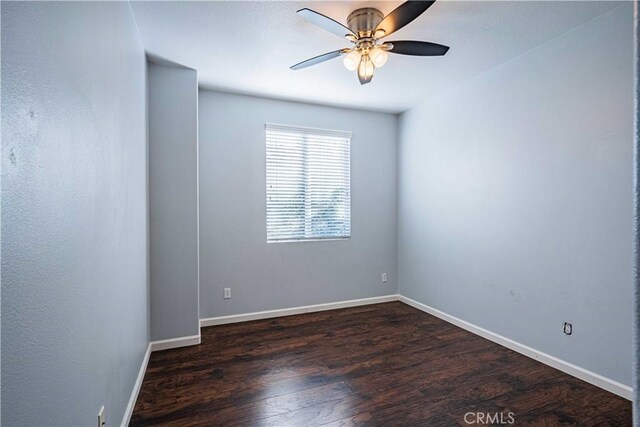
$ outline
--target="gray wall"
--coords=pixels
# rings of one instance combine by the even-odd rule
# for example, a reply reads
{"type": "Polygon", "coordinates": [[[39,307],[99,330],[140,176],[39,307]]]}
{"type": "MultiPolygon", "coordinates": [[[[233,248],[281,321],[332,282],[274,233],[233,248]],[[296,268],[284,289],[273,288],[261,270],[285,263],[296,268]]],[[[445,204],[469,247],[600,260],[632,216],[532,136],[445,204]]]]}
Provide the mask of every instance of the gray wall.
{"type": "Polygon", "coordinates": [[[200,195],[201,289],[200,298],[201,318],[377,296],[396,293],[396,116],[206,91],[200,91],[200,195]],[[350,240],[266,244],[265,122],[353,131],[351,151],[352,236],[350,240]],[[223,290],[226,286],[232,288],[232,299],[223,300],[223,290]],[[388,272],[389,282],[381,283],[381,272],[388,272]]]}
{"type": "Polygon", "coordinates": [[[632,3],[628,3],[462,85],[448,93],[402,114],[399,153],[399,292],[404,295],[492,331],[630,386],[631,382],[631,358],[633,274],[632,73],[632,3]],[[574,334],[566,337],[562,332],[563,321],[573,322],[574,334]]]}
{"type": "Polygon", "coordinates": [[[2,400],[2,426],[24,425],[95,426],[98,409],[104,404],[109,425],[120,425],[148,344],[147,265],[145,57],[128,3],[10,3],[2,3],[2,400]]]}
{"type": "Polygon", "coordinates": [[[198,100],[197,75],[194,70],[176,65],[150,63],[148,71],[149,133],[149,193],[150,215],[150,267],[151,287],[150,298],[151,320],[151,340],[160,340],[195,335],[199,335],[198,298],[198,174],[197,170],[198,142],[198,100]]]}

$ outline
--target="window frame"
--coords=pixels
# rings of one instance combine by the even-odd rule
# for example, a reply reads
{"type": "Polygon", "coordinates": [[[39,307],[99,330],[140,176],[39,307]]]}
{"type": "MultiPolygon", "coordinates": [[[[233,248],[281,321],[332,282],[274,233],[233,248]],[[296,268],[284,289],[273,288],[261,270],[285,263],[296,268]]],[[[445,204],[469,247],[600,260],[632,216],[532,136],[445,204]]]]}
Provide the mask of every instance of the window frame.
{"type": "MultiPolygon", "coordinates": [[[[266,243],[296,243],[309,242],[332,241],[345,241],[350,240],[353,234],[352,229],[351,170],[351,146],[353,139],[353,132],[348,131],[280,124],[268,122],[265,125],[265,175],[265,225],[266,243]],[[346,206],[348,207],[348,235],[343,236],[333,235],[326,237],[317,236],[300,238],[269,239],[269,232],[268,222],[269,214],[269,196],[268,161],[269,149],[268,144],[269,140],[268,131],[277,131],[279,128],[285,132],[300,133],[304,135],[305,141],[309,135],[315,135],[320,137],[333,136],[347,139],[347,153],[348,159],[347,166],[348,178],[346,181],[347,185],[348,199],[346,206]]],[[[304,220],[306,236],[307,211],[306,192],[305,193],[305,209],[304,220]]],[[[306,174],[307,165],[305,164],[304,169],[306,174]]]]}

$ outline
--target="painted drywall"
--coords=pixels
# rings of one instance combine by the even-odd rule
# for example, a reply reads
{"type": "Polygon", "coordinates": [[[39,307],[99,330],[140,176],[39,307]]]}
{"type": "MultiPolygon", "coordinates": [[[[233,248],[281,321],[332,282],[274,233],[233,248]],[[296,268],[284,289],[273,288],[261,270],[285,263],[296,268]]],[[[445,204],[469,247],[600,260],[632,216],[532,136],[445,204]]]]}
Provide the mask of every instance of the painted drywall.
{"type": "Polygon", "coordinates": [[[10,2],[2,4],[2,412],[2,426],[94,426],[100,406],[105,406],[108,425],[120,425],[148,344],[147,264],[145,56],[128,3],[100,3],[10,2]]]}
{"type": "Polygon", "coordinates": [[[489,330],[622,383],[631,385],[633,273],[632,72],[632,4],[628,3],[521,56],[471,80],[448,93],[412,109],[401,116],[399,150],[399,293],[489,330]],[[567,337],[561,330],[564,321],[573,323],[573,335],[567,337]]]}
{"type": "Polygon", "coordinates": [[[200,144],[200,201],[201,287],[200,298],[201,318],[300,306],[392,294],[396,292],[396,136],[397,116],[391,115],[328,107],[201,90],[199,102],[200,144]],[[351,153],[352,235],[351,240],[283,243],[266,243],[265,126],[266,122],[318,128],[352,131],[351,153]],[[223,300],[224,287],[231,287],[232,299],[223,300]],[[388,283],[381,283],[381,272],[388,273],[388,283]]]}
{"type": "Polygon", "coordinates": [[[198,298],[198,187],[197,163],[198,150],[198,100],[197,75],[195,70],[168,63],[149,63],[148,72],[149,138],[150,265],[150,280],[151,340],[160,340],[199,335],[198,298]]]}

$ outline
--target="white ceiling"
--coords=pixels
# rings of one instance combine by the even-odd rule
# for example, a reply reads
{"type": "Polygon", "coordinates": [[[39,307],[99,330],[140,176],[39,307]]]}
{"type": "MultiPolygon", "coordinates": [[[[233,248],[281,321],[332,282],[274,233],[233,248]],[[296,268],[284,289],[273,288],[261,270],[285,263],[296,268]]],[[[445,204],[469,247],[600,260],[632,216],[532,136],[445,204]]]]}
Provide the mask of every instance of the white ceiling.
{"type": "Polygon", "coordinates": [[[145,48],[149,54],[167,59],[197,70],[201,87],[220,90],[333,105],[399,113],[427,98],[457,85],[620,5],[616,2],[574,1],[565,2],[551,1],[452,1],[440,0],[408,26],[390,36],[389,40],[423,40],[448,45],[452,49],[443,57],[413,57],[392,54],[384,68],[378,69],[371,84],[360,86],[354,72],[348,72],[338,58],[307,69],[291,71],[290,66],[305,59],[348,46],[348,42],[311,24],[295,14],[297,9],[308,7],[346,24],[346,16],[357,7],[374,6],[386,14],[399,5],[399,1],[379,2],[346,1],[196,2],[131,2],[145,48]]]}

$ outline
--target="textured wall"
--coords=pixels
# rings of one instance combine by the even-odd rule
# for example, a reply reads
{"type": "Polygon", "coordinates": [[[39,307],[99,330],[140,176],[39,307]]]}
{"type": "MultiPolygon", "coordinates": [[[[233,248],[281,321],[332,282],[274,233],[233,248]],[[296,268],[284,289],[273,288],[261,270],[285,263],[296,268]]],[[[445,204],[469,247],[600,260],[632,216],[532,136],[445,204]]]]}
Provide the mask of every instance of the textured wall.
{"type": "Polygon", "coordinates": [[[632,3],[626,4],[462,85],[455,90],[410,110],[401,117],[399,155],[399,293],[482,327],[630,386],[631,380],[633,267],[632,68],[632,3]],[[574,332],[569,338],[562,333],[563,321],[573,322],[574,332]]]}
{"type": "Polygon", "coordinates": [[[54,3],[4,2],[2,10],[2,426],[94,426],[99,408],[104,404],[109,426],[120,424],[148,343],[147,273],[145,57],[128,3],[54,3]]]}
{"type": "Polygon", "coordinates": [[[150,278],[151,340],[158,340],[190,336],[199,334],[198,300],[198,263],[197,172],[198,102],[197,75],[194,70],[180,66],[149,63],[149,192],[150,216],[150,278]]]}
{"type": "Polygon", "coordinates": [[[206,91],[200,91],[200,166],[201,318],[377,296],[396,293],[396,116],[206,91]],[[351,150],[352,236],[350,240],[266,244],[265,122],[353,131],[351,150]],[[232,300],[223,300],[224,287],[232,287],[232,300]],[[387,272],[389,281],[383,284],[380,277],[382,272],[387,272]]]}

